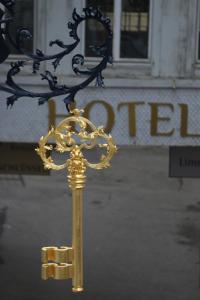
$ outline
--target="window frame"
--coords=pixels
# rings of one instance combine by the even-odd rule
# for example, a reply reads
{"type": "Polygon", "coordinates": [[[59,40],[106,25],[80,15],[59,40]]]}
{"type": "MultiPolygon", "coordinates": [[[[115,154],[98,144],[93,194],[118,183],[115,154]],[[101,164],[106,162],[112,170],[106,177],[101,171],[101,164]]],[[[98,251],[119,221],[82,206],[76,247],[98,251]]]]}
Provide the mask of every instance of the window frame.
{"type": "MultiPolygon", "coordinates": [[[[150,3],[149,8],[149,22],[148,43],[148,53],[147,58],[121,58],[120,55],[121,30],[121,15],[122,1],[124,0],[113,0],[114,2],[114,11],[113,9],[114,17],[113,28],[115,28],[115,30],[113,30],[113,58],[114,62],[119,63],[125,64],[128,63],[150,63],[150,61],[152,53],[151,48],[152,50],[152,24],[153,8],[153,4],[154,0],[149,0],[150,3]]],[[[82,51],[85,55],[85,38],[86,26],[85,21],[82,27],[83,44],[82,42],[82,51]]],[[[86,60],[89,62],[94,62],[99,61],[99,58],[95,57],[90,57],[86,56],[86,60]]],[[[83,7],[87,6],[86,5],[86,0],[83,0],[83,7]]]]}
{"type": "MultiPolygon", "coordinates": [[[[39,1],[41,0],[33,0],[33,5],[34,9],[33,14],[33,51],[37,48],[45,50],[46,46],[45,42],[46,40],[46,1],[48,0],[39,1]]],[[[6,61],[6,63],[11,63],[9,62],[16,61],[26,59],[26,56],[22,54],[10,54],[10,55],[6,61]]]]}
{"type": "MultiPolygon", "coordinates": [[[[195,10],[195,16],[194,33],[195,31],[194,37],[195,35],[194,43],[193,47],[194,49],[192,53],[192,57],[189,57],[190,61],[191,59],[192,66],[192,70],[195,78],[199,78],[200,76],[200,57],[198,57],[198,50],[200,43],[199,32],[200,34],[200,0],[195,0],[195,5],[193,5],[193,6],[195,10]]],[[[194,10],[193,13],[194,15],[194,10]]]]}
{"type": "Polygon", "coordinates": [[[197,3],[197,10],[196,25],[196,41],[195,45],[196,43],[195,48],[195,60],[197,64],[200,64],[200,57],[198,57],[199,52],[200,40],[200,34],[199,36],[200,30],[200,0],[198,0],[197,3]]]}

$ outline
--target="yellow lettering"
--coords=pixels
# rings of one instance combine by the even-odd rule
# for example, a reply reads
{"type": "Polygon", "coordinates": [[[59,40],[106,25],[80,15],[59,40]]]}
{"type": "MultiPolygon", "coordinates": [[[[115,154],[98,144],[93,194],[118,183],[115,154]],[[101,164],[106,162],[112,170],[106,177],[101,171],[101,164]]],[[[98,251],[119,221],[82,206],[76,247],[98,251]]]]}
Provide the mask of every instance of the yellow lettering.
{"type": "Polygon", "coordinates": [[[126,106],[128,107],[129,123],[129,132],[130,136],[136,136],[137,131],[136,118],[136,107],[137,105],[141,105],[146,104],[143,102],[122,102],[124,103],[119,103],[118,108],[117,106],[118,111],[122,108],[120,107],[126,106]]]}
{"type": "Polygon", "coordinates": [[[97,104],[101,104],[105,109],[107,112],[107,123],[105,128],[105,132],[108,133],[110,133],[112,131],[115,121],[115,115],[112,106],[106,102],[102,100],[95,100],[86,105],[86,107],[84,109],[84,117],[90,119],[90,112],[93,106],[97,104]]]}
{"type": "Polygon", "coordinates": [[[186,104],[179,104],[179,105],[181,109],[181,122],[180,135],[183,137],[200,137],[200,134],[194,134],[188,133],[188,105],[186,104]]]}
{"type": "Polygon", "coordinates": [[[56,119],[59,118],[67,117],[67,111],[66,114],[57,114],[56,111],[56,102],[52,99],[51,98],[48,102],[49,113],[48,118],[49,122],[48,123],[49,131],[53,126],[55,129],[56,125],[56,119]]]}
{"type": "Polygon", "coordinates": [[[149,103],[149,104],[151,107],[151,128],[150,133],[151,131],[151,136],[170,136],[174,133],[174,129],[173,129],[169,132],[159,132],[158,127],[158,123],[162,121],[163,122],[170,121],[170,118],[168,117],[159,117],[159,107],[168,107],[173,113],[174,109],[174,108],[172,104],[168,103],[149,103]]]}
{"type": "Polygon", "coordinates": [[[49,111],[48,118],[48,125],[49,131],[53,125],[54,128],[56,124],[56,105],[54,100],[52,99],[51,98],[48,102],[48,107],[49,111]]]}

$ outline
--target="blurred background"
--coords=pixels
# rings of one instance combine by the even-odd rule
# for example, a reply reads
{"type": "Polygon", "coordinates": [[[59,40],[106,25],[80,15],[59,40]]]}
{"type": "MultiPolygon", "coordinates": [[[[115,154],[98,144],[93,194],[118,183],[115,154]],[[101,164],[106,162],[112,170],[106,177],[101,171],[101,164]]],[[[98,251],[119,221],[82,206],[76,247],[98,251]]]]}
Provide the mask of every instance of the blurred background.
{"type": "MultiPolygon", "coordinates": [[[[6,108],[6,101],[0,101],[0,299],[5,300],[44,300],[72,298],[105,300],[109,299],[166,300],[197,300],[200,295],[200,232],[199,159],[193,160],[187,155],[179,158],[186,169],[186,175],[169,171],[173,164],[168,150],[174,147],[191,147],[200,150],[200,124],[199,111],[200,61],[199,34],[200,0],[115,0],[111,1],[33,0],[16,0],[16,22],[12,24],[13,36],[19,26],[31,28],[34,38],[26,44],[28,50],[33,51],[38,48],[49,54],[60,50],[55,47],[49,47],[49,40],[61,39],[67,44],[71,43],[67,28],[74,6],[80,14],[84,7],[90,5],[97,6],[111,19],[113,28],[113,63],[104,72],[105,88],[97,88],[94,84],[77,94],[77,107],[85,109],[85,115],[98,125],[104,125],[107,132],[112,134],[119,149],[112,161],[111,168],[100,171],[88,170],[88,178],[84,196],[84,246],[85,290],[83,294],[75,295],[71,293],[71,282],[41,281],[40,249],[44,246],[62,246],[71,244],[71,196],[66,184],[66,172],[45,172],[41,162],[34,150],[40,137],[45,134],[51,126],[59,123],[67,114],[62,99],[52,99],[41,107],[36,101],[28,99],[19,100],[11,110],[6,108]]],[[[73,54],[81,53],[85,55],[85,64],[89,67],[96,65],[99,60],[92,51],[91,44],[99,45],[105,40],[105,32],[97,22],[89,21],[79,27],[80,43],[73,54]]],[[[35,91],[47,91],[47,87],[38,75],[32,74],[29,63],[15,80],[27,89],[35,91]]],[[[71,66],[72,55],[68,55],[59,67],[56,73],[61,84],[74,85],[84,80],[73,73],[71,66]]],[[[12,53],[0,70],[1,82],[5,82],[5,75],[11,61],[23,59],[13,48],[12,53]]],[[[94,151],[88,155],[92,159],[98,159],[98,153],[94,151]]],[[[41,67],[52,71],[52,67],[48,62],[41,67]]],[[[6,94],[1,91],[1,100],[6,99],[6,94]]]]}

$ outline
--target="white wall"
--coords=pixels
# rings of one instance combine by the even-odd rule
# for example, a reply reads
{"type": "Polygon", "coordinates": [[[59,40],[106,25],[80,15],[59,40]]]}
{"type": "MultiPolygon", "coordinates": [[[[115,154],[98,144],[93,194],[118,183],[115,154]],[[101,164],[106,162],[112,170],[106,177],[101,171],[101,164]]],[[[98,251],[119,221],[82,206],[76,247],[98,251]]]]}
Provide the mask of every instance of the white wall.
{"type": "MultiPolygon", "coordinates": [[[[150,42],[150,58],[145,62],[130,62],[126,63],[116,62],[104,72],[106,88],[103,92],[103,100],[107,101],[114,107],[118,103],[141,99],[146,103],[150,101],[176,103],[183,100],[191,109],[190,119],[194,120],[195,107],[199,106],[199,90],[200,82],[199,65],[196,60],[197,34],[198,0],[152,0],[151,7],[150,42]]],[[[37,107],[37,100],[28,99],[18,101],[11,111],[6,109],[6,104],[1,100],[0,118],[1,122],[0,140],[15,140],[36,141],[39,135],[45,132],[48,126],[48,106],[37,107]],[[31,115],[32,122],[24,121],[31,115]],[[26,103],[24,109],[21,102],[26,103]],[[34,120],[35,124],[33,129],[34,120]]],[[[40,48],[48,53],[53,53],[56,48],[48,48],[49,41],[59,38],[69,44],[72,40],[68,37],[67,23],[71,18],[72,11],[75,6],[80,14],[84,1],[61,0],[57,1],[51,0],[36,1],[35,31],[36,35],[35,39],[36,47],[40,48]]],[[[199,144],[199,139],[181,139],[176,137],[164,140],[146,139],[148,129],[139,124],[143,137],[136,137],[136,141],[131,141],[128,134],[118,143],[137,144],[199,144]]],[[[21,74],[15,80],[23,84],[25,88],[42,91],[46,90],[45,82],[41,82],[39,75],[35,76],[31,74],[31,67],[27,66],[21,74]]],[[[73,85],[84,80],[72,74],[71,65],[71,55],[65,59],[56,73],[60,82],[73,85]]],[[[84,104],[101,97],[102,89],[90,88],[84,92],[84,104]]],[[[81,42],[73,54],[81,53],[84,41],[83,28],[80,28],[81,42]]],[[[1,82],[5,81],[5,72],[9,65],[7,63],[0,68],[1,82]]],[[[171,125],[176,128],[178,123],[178,114],[177,118],[173,116],[171,125]]],[[[61,102],[58,106],[59,113],[65,113],[65,107],[61,102]]],[[[145,123],[149,120],[148,110],[144,110],[146,114],[145,123]]],[[[42,66],[42,70],[47,68],[53,70],[49,64],[42,66]]],[[[199,131],[194,122],[192,132],[199,131]]],[[[5,94],[1,94],[1,98],[5,100],[5,94]]],[[[83,92],[76,97],[80,99],[83,92]]],[[[124,117],[128,119],[128,113],[124,117]]],[[[95,63],[89,62],[90,65],[95,63]]]]}

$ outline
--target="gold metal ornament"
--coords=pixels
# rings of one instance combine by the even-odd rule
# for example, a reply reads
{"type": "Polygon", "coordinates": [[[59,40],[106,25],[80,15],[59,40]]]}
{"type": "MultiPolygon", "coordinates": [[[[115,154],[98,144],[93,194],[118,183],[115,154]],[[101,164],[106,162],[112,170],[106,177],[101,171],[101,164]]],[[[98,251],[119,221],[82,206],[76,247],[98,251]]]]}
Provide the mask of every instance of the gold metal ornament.
{"type": "Polygon", "coordinates": [[[46,136],[41,137],[37,151],[43,161],[45,169],[61,170],[66,168],[68,171],[68,183],[72,193],[72,247],[63,247],[59,248],[55,247],[46,247],[42,248],[42,278],[45,280],[50,278],[57,279],[72,279],[73,292],[79,292],[83,291],[83,190],[85,186],[86,178],[86,171],[87,167],[99,170],[110,166],[110,160],[116,152],[117,148],[111,136],[105,133],[103,127],[95,127],[95,125],[87,119],[82,116],[83,110],[79,110],[75,108],[71,111],[71,115],[62,121],[56,128],[52,128],[46,136]],[[95,147],[105,148],[106,153],[100,157],[100,161],[97,163],[91,163],[86,159],[84,158],[82,150],[86,149],[87,150],[92,149],[95,147]],[[63,164],[59,165],[55,164],[50,152],[53,150],[62,153],[70,152],[70,157],[63,164]],[[105,140],[105,144],[98,143],[99,138],[105,140]],[[54,140],[54,144],[49,142],[50,140],[54,140]]]}

